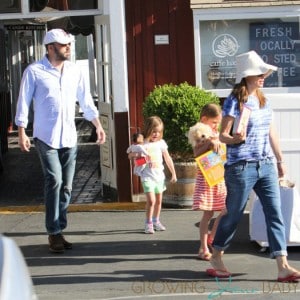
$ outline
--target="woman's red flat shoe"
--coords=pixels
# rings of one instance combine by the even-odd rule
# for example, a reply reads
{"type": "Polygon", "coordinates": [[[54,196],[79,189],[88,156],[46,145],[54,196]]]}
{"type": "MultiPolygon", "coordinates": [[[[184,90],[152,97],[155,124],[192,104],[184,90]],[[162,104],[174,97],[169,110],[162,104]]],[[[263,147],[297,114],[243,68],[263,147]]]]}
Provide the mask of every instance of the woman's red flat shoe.
{"type": "Polygon", "coordinates": [[[229,272],[225,270],[220,270],[211,268],[206,270],[206,274],[212,277],[223,278],[227,278],[231,277],[232,274],[229,272]]]}
{"type": "Polygon", "coordinates": [[[300,275],[298,273],[294,273],[285,277],[278,277],[277,280],[279,282],[299,282],[300,278],[300,275]]]}

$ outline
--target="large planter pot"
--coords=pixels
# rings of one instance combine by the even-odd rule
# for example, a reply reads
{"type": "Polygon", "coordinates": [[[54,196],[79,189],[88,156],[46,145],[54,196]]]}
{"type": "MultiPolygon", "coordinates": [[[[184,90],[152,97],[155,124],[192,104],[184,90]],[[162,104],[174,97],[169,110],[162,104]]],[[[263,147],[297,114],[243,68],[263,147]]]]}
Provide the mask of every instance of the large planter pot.
{"type": "Polygon", "coordinates": [[[170,173],[167,167],[165,167],[166,177],[167,178],[166,183],[167,188],[163,195],[163,207],[188,208],[192,207],[193,200],[193,196],[195,185],[195,180],[197,171],[197,167],[196,162],[175,162],[174,164],[176,172],[177,178],[177,183],[170,183],[169,178],[170,180],[170,173]]]}

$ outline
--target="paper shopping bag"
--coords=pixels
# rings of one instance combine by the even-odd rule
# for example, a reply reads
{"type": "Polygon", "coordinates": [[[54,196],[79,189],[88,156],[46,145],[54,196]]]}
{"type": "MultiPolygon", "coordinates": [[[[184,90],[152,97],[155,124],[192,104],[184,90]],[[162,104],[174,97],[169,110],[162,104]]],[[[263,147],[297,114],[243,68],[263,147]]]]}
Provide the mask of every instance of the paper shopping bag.
{"type": "MultiPolygon", "coordinates": [[[[291,188],[285,187],[280,187],[281,204],[281,208],[285,226],[286,238],[286,243],[300,243],[300,200],[299,193],[296,187],[291,188]]],[[[267,235],[265,219],[261,204],[259,198],[255,195],[253,202],[252,208],[250,212],[250,239],[262,242],[268,242],[267,235]]]]}
{"type": "Polygon", "coordinates": [[[294,187],[295,188],[288,188],[280,187],[281,201],[281,208],[284,220],[286,232],[286,238],[287,242],[296,243],[300,242],[300,199],[298,190],[294,187]]]}

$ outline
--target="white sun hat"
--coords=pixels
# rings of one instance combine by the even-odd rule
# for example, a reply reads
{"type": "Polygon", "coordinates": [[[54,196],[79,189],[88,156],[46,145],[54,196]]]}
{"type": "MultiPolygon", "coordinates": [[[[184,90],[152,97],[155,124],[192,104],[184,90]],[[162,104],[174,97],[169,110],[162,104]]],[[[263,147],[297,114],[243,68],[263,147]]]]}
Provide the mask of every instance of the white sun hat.
{"type": "Polygon", "coordinates": [[[254,76],[264,74],[266,78],[268,76],[273,72],[279,69],[275,66],[265,63],[262,59],[254,50],[236,56],[236,79],[235,84],[240,83],[243,78],[250,76],[254,76]]]}
{"type": "Polygon", "coordinates": [[[45,45],[56,42],[64,45],[71,43],[73,41],[73,37],[72,35],[67,33],[62,29],[52,29],[47,32],[44,38],[43,44],[45,45]]]}

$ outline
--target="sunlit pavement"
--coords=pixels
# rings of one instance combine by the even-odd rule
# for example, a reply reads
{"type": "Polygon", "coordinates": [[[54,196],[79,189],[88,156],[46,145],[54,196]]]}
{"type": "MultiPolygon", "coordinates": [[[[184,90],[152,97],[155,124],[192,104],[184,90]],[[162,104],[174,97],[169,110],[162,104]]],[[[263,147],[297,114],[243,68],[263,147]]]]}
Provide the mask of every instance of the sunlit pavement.
{"type": "MultiPolygon", "coordinates": [[[[200,219],[200,213],[185,209],[164,209],[160,218],[168,230],[164,232],[157,232],[152,235],[143,233],[145,211],[138,207],[124,207],[124,211],[111,209],[69,213],[69,229],[64,233],[67,239],[74,243],[73,249],[57,255],[49,253],[47,245],[47,236],[44,229],[44,212],[0,214],[0,229],[8,236],[16,241],[25,257],[32,277],[36,292],[40,299],[177,299],[247,299],[298,299],[300,291],[299,283],[277,283],[276,262],[268,258],[268,253],[262,253],[257,243],[249,240],[249,227],[248,214],[245,215],[231,246],[224,256],[225,265],[233,274],[231,278],[218,281],[216,279],[207,277],[205,270],[210,267],[208,262],[196,260],[198,248],[198,223],[200,219]]],[[[300,255],[298,247],[289,247],[289,261],[293,266],[300,268],[300,255]]]]}

